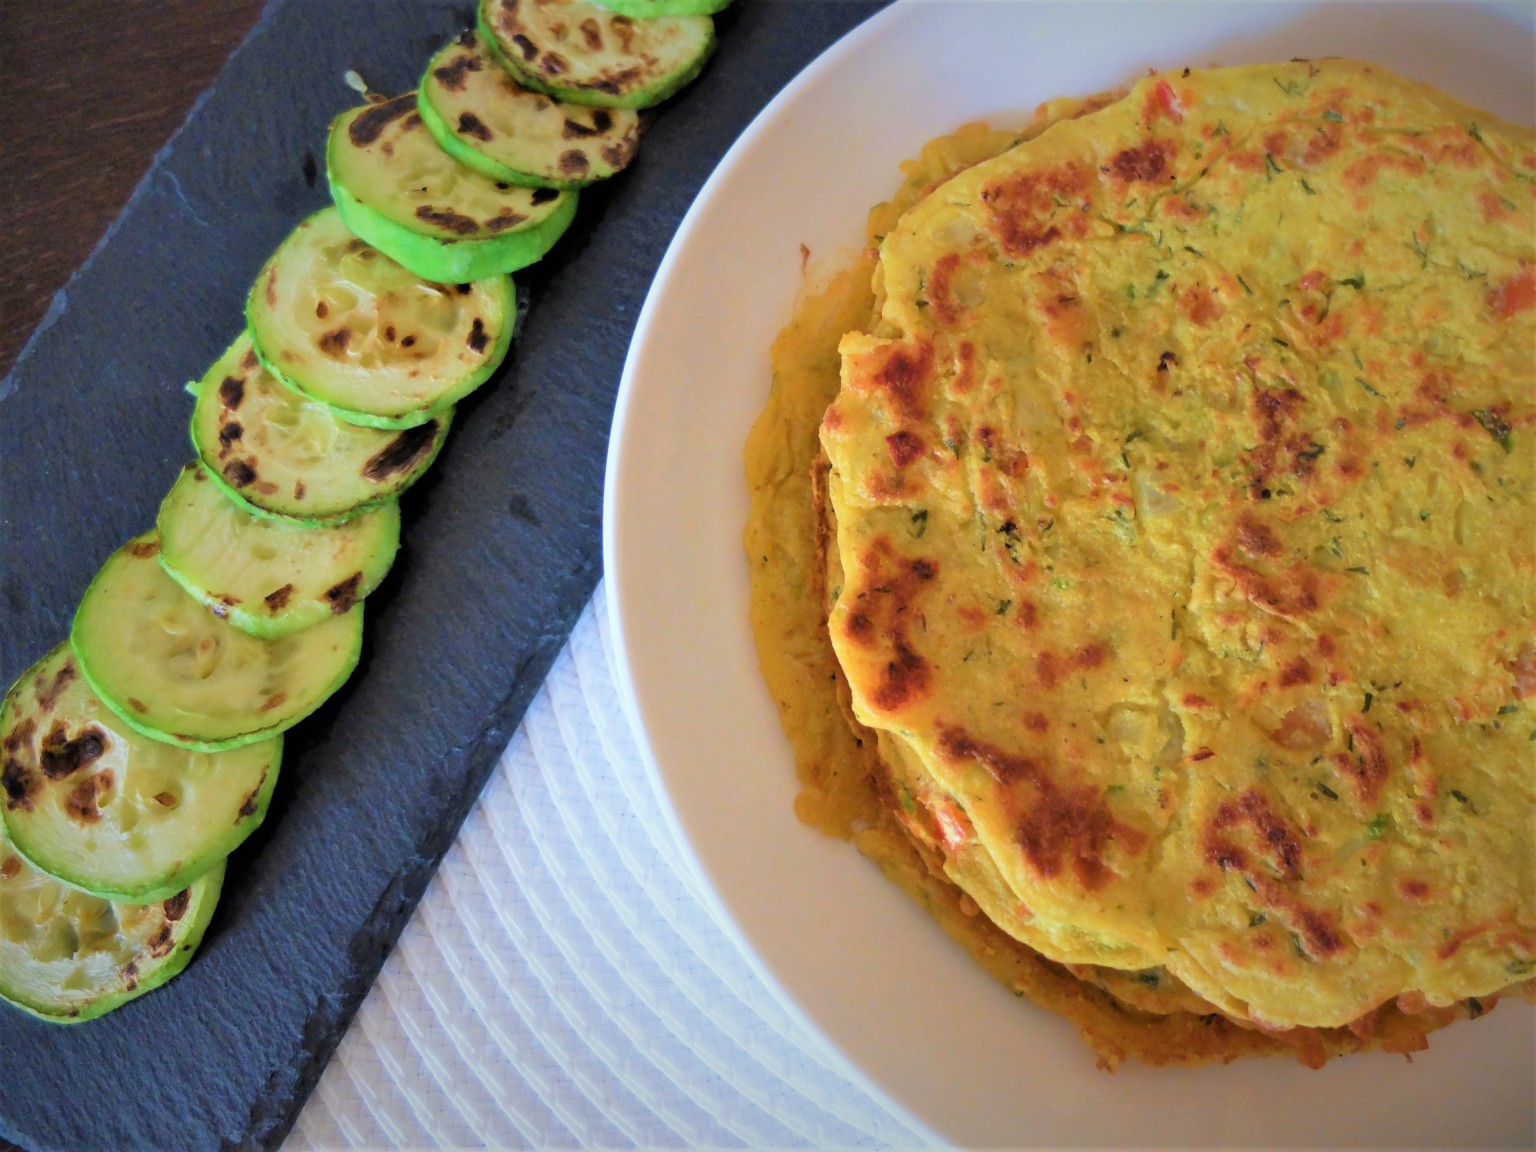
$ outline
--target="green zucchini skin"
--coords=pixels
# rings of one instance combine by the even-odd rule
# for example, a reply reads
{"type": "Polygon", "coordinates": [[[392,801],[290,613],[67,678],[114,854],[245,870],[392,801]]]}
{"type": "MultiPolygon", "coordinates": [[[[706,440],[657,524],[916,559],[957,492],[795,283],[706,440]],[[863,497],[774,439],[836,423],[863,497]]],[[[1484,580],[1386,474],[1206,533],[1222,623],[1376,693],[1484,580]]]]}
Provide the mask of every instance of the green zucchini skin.
{"type": "Polygon", "coordinates": [[[274,640],[317,624],[368,596],[386,576],[398,551],[401,519],[398,503],[393,499],[340,522],[308,525],[253,514],[230,499],[203,465],[186,465],[162,503],[157,520],[161,565],[172,579],[214,614],[254,637],[274,640]]]}
{"type": "Polygon", "coordinates": [[[446,410],[425,423],[403,430],[386,430],[354,425],[282,384],[262,366],[248,333],[242,333],[200,381],[189,429],[193,446],[209,474],[231,500],[248,512],[313,526],[343,521],[397,497],[425,473],[441,449],[451,423],[452,410],[446,410]]]}
{"type": "Polygon", "coordinates": [[[333,206],[305,219],[284,241],[263,268],[247,298],[246,318],[258,359],[272,376],[307,398],[325,405],[347,423],[390,429],[412,428],[439,416],[489,379],[506,355],[516,325],[517,302],[510,276],[496,275],[465,284],[445,285],[417,276],[348,230],[333,206]]]}
{"type": "Polygon", "coordinates": [[[160,565],[157,535],[150,531],[130,541],[111,556],[86,591],[75,614],[70,635],[70,645],[89,686],[126,724],[146,736],[198,751],[217,752],[267,739],[289,729],[320,706],[348,677],[360,658],[363,629],[362,604],[302,631],[276,640],[255,639],[212,614],[182,590],[160,565]]]}
{"type": "Polygon", "coordinates": [[[456,159],[492,179],[531,187],[580,188],[610,177],[629,165],[636,153],[641,127],[638,113],[627,109],[602,109],[561,101],[522,86],[500,65],[478,33],[470,30],[438,52],[429,62],[418,87],[418,109],[423,122],[441,147],[456,159]]]}
{"type": "Polygon", "coordinates": [[[339,115],[332,125],[327,144],[327,179],[333,201],[350,231],[419,276],[438,283],[461,284],[517,271],[536,262],[556,243],[576,217],[577,191],[525,187],[492,179],[460,163],[441,148],[421,119],[414,91],[383,104],[362,106],[339,115]]]}
{"type": "Polygon", "coordinates": [[[35,868],[0,835],[0,920],[7,928],[0,936],[0,998],[47,1023],[74,1024],[91,1021],[166,983],[186,967],[202,941],[221,894],[227,864],[221,859],[187,888],[162,901],[138,905],[109,901],[79,891],[35,868]]]}
{"type": "Polygon", "coordinates": [[[641,109],[660,104],[698,76],[717,46],[713,22],[709,16],[690,15],[653,18],[639,21],[587,0],[478,0],[477,29],[491,54],[521,85],[571,103],[613,108],[641,109]],[[588,46],[560,32],[576,27],[593,38],[588,46]]]}
{"type": "Polygon", "coordinates": [[[616,13],[639,19],[648,19],[671,16],[690,16],[713,15],[729,7],[731,0],[593,0],[598,4],[616,13]]]}
{"type": "Polygon", "coordinates": [[[0,742],[5,747],[3,825],[12,845],[35,867],[86,893],[114,902],[153,903],[175,896],[234,850],[263,820],[278,776],[282,747],[281,737],[220,753],[194,752],[142,736],[113,713],[84,680],[68,643],[61,644],[22,675],[0,705],[0,742]]]}

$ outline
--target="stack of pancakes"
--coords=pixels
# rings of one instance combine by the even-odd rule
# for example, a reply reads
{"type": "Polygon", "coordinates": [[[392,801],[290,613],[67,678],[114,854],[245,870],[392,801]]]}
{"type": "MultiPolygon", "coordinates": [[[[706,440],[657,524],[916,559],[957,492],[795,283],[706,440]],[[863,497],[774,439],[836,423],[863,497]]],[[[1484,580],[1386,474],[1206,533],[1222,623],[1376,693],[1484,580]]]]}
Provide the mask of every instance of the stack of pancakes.
{"type": "Polygon", "coordinates": [[[800,763],[802,819],[855,841],[1008,985],[1079,1023],[1102,1061],[1188,1062],[1290,1050],[1310,1064],[1368,1045],[1412,1052],[1431,1030],[1533,984],[1536,951],[1536,135],[1368,64],[1330,60],[1152,75],[1120,95],[1049,104],[1023,134],[966,129],[925,149],[894,201],[872,212],[867,255],[803,305],[776,345],[774,392],[748,446],[753,617],[762,664],[800,763]]]}

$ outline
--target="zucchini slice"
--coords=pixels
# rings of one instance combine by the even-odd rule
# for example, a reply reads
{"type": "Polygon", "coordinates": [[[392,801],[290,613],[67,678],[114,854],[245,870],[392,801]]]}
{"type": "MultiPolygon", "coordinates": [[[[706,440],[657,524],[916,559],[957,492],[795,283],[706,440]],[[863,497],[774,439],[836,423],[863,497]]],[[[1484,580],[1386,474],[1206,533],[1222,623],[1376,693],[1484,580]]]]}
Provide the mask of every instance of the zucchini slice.
{"type": "Polygon", "coordinates": [[[89,687],[67,642],[58,646],[19,679],[0,706],[0,744],[4,748],[2,821],[12,844],[35,866],[68,884],[105,899],[138,903],[161,901],[177,894],[233,851],[263,820],[277,777],[281,754],[281,736],[219,754],[193,751],[144,737],[122,722],[89,687]]]}
{"type": "Polygon", "coordinates": [[[648,19],[665,16],[711,15],[724,10],[732,0],[596,0],[602,6],[614,12],[635,18],[648,19]]]}
{"type": "Polygon", "coordinates": [[[138,536],[109,558],[86,592],[71,624],[71,646],[89,685],[129,725],[145,735],[201,751],[217,751],[256,742],[282,732],[312,712],[345,681],[359,659],[362,634],[362,606],[275,641],[252,637],[213,615],[181,589],[158,562],[159,545],[154,532],[138,536]]]}
{"type": "Polygon", "coordinates": [[[314,524],[346,518],[396,497],[427,471],[446,437],[452,411],[443,411],[422,424],[403,430],[385,430],[355,425],[280,383],[261,364],[248,333],[242,333],[198,384],[198,398],[191,419],[191,439],[204,466],[235,502],[251,512],[314,524]]]}
{"type": "Polygon", "coordinates": [[[160,508],[157,520],[161,564],[172,578],[213,613],[253,636],[274,640],[346,611],[374,590],[390,568],[398,548],[400,529],[399,505],[392,500],[342,522],[312,526],[251,514],[230,500],[200,464],[186,465],[160,508]]]}
{"type": "Polygon", "coordinates": [[[306,219],[288,236],[263,269],[248,298],[246,314],[255,348],[264,366],[289,387],[329,407],[350,423],[387,428],[408,428],[424,423],[481,385],[501,363],[510,344],[516,320],[516,297],[510,278],[502,274],[467,284],[447,285],[425,280],[354,235],[333,206],[306,219]]]}
{"type": "Polygon", "coordinates": [[[361,106],[339,115],[332,124],[327,147],[327,175],[332,197],[349,229],[418,275],[442,283],[464,283],[523,268],[543,257],[574,219],[578,193],[548,188],[529,188],[497,181],[471,169],[443,151],[422,120],[415,91],[384,103],[361,106]]]}
{"type": "Polygon", "coordinates": [[[433,56],[417,90],[420,117],[443,149],[460,161],[495,180],[531,186],[576,188],[610,177],[628,165],[635,155],[640,133],[639,114],[629,109],[596,108],[560,101],[521,85],[494,60],[478,35],[471,30],[433,56]]]}
{"type": "Polygon", "coordinates": [[[77,1023],[93,1019],[161,985],[183,970],[199,945],[216,908],[225,872],[224,861],[217,863],[183,891],[162,901],[146,904],[116,903],[79,891],[33,867],[0,834],[0,997],[37,1017],[53,1023],[77,1023]]]}
{"type": "Polygon", "coordinates": [[[477,27],[499,63],[523,85],[570,102],[604,107],[639,109],[660,103],[698,75],[716,45],[712,18],[700,15],[667,16],[638,20],[587,0],[479,0],[477,27]]]}

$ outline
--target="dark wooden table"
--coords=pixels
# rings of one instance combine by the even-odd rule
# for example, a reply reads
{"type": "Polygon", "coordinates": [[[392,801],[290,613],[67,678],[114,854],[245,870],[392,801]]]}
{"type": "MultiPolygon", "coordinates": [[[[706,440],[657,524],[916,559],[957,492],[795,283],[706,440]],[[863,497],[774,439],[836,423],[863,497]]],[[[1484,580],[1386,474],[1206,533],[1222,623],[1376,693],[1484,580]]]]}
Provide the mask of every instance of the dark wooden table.
{"type": "Polygon", "coordinates": [[[157,150],[169,138],[258,17],[265,0],[0,0],[0,156],[5,164],[0,197],[0,377],[7,373],[55,294],[84,261],[123,206],[157,150]]]}

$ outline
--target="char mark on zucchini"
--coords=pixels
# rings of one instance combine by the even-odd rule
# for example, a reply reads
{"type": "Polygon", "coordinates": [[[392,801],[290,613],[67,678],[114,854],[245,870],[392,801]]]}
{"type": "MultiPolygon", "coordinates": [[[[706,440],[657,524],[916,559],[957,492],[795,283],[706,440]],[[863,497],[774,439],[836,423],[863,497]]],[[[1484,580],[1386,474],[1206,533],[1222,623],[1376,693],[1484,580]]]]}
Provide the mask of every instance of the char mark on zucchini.
{"type": "Polygon", "coordinates": [[[374,482],[382,482],[394,474],[410,470],[432,446],[438,430],[438,421],[434,419],[422,424],[405,430],[366,462],[361,473],[367,479],[374,482]]]}
{"type": "Polygon", "coordinates": [[[415,111],[415,93],[409,93],[368,109],[354,119],[348,129],[348,134],[355,147],[365,147],[375,142],[389,123],[415,111]]]}

